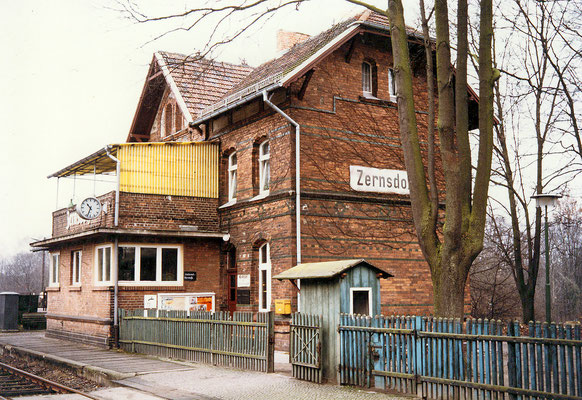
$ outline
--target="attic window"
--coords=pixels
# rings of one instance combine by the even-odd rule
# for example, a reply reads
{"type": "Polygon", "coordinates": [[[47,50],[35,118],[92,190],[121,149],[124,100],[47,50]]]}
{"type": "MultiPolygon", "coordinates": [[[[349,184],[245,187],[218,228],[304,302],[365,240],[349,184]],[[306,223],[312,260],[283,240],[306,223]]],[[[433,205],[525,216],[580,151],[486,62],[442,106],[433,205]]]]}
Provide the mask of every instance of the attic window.
{"type": "Polygon", "coordinates": [[[173,108],[173,104],[169,103],[168,103],[165,108],[164,115],[164,128],[162,132],[162,137],[165,137],[172,134],[173,132],[173,122],[174,117],[173,108]]]}
{"type": "Polygon", "coordinates": [[[397,91],[396,80],[394,71],[392,68],[388,69],[388,80],[389,92],[390,100],[395,102],[397,98],[397,91]]]}

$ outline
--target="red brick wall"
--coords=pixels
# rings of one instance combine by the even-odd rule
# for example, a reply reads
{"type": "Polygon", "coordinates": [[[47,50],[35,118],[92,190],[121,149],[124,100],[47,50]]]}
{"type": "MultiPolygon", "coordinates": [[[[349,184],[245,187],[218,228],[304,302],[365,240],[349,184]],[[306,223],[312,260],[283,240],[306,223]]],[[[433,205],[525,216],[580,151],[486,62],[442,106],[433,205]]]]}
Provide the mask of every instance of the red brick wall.
{"type": "MultiPolygon", "coordinates": [[[[210,198],[203,198],[120,192],[119,228],[131,229],[188,231],[217,232],[219,226],[217,210],[218,200],[210,198]]],[[[53,213],[53,237],[60,237],[98,228],[114,228],[115,200],[115,191],[98,197],[102,203],[107,203],[107,213],[102,213],[97,219],[88,221],[77,218],[82,223],[70,226],[67,230],[67,213],[77,213],[72,209],[61,209],[53,213]]]]}
{"type": "MultiPolygon", "coordinates": [[[[389,101],[388,70],[392,65],[391,53],[380,47],[387,44],[373,43],[367,38],[357,38],[350,63],[344,60],[350,44],[342,47],[317,66],[302,100],[296,97],[304,81],[300,79],[289,88],[290,100],[279,106],[301,125],[302,247],[302,262],[311,262],[355,258],[364,258],[395,276],[382,282],[382,310],[384,314],[427,313],[432,310],[432,284],[428,266],[422,255],[413,229],[408,196],[388,194],[356,192],[349,187],[349,165],[405,170],[400,141],[396,103],[389,101]],[[377,67],[377,99],[362,98],[361,67],[363,60],[373,59],[377,67]]],[[[252,309],[257,309],[258,277],[256,251],[252,246],[263,238],[271,243],[273,275],[296,264],[295,236],[294,161],[295,129],[277,114],[266,118],[227,127],[216,136],[225,155],[236,149],[238,153],[238,183],[237,204],[220,209],[222,228],[231,234],[231,243],[237,247],[238,273],[251,274],[252,309]],[[264,135],[274,139],[270,158],[273,184],[270,197],[260,200],[253,199],[253,169],[252,142],[264,135]]],[[[426,148],[428,103],[423,69],[416,67],[413,79],[419,132],[424,152],[426,148]]],[[[295,290],[290,283],[273,281],[272,299],[292,298],[295,305],[295,290]]],[[[224,156],[221,166],[221,189],[220,204],[226,203],[227,189],[226,160],[224,156]]],[[[443,188],[442,175],[438,174],[439,187],[443,188]]],[[[265,114],[270,110],[264,104],[265,114]]]]}

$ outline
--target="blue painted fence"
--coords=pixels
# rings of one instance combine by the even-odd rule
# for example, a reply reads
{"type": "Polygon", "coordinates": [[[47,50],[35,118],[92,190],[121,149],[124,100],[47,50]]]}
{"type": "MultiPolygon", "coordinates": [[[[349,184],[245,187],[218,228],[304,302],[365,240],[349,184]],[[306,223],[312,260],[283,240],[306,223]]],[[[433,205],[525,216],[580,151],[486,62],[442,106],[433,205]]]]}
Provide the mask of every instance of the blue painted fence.
{"type": "Polygon", "coordinates": [[[342,314],[340,318],[340,383],[361,386],[395,390],[420,396],[429,399],[582,399],[582,345],[580,324],[566,325],[530,323],[524,336],[517,322],[503,323],[499,321],[469,319],[463,322],[459,320],[411,316],[403,317],[379,317],[358,316],[342,314]]]}

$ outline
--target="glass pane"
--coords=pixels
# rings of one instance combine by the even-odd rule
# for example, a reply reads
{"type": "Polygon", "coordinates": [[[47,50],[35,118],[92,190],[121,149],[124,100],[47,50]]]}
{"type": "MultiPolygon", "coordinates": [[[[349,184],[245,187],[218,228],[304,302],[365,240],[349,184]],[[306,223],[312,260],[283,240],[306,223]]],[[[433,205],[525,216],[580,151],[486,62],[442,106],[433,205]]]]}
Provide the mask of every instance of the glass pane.
{"type": "Polygon", "coordinates": [[[124,281],[135,281],[135,247],[119,247],[118,256],[119,280],[124,281]]]}
{"type": "Polygon", "coordinates": [[[260,263],[262,264],[266,264],[267,262],[267,245],[263,245],[260,249],[260,263]]]}
{"type": "Polygon", "coordinates": [[[269,142],[265,142],[262,147],[263,147],[263,155],[265,156],[269,155],[270,148],[269,147],[269,142]]]}
{"type": "Polygon", "coordinates": [[[261,270],[261,286],[260,290],[261,290],[262,303],[261,303],[263,308],[266,308],[267,304],[267,271],[265,270],[261,270]]]}
{"type": "Polygon", "coordinates": [[[353,291],[352,303],[353,305],[353,314],[369,315],[369,295],[368,291],[353,291]]]}
{"type": "Polygon", "coordinates": [[[112,248],[108,247],[104,249],[104,281],[110,281],[111,279],[111,249],[112,248]]]}
{"type": "Polygon", "coordinates": [[[235,152],[232,156],[231,154],[231,161],[230,165],[232,166],[236,166],[237,164],[237,157],[235,152]]]}
{"type": "Polygon", "coordinates": [[[98,248],[98,253],[97,272],[97,281],[102,282],[103,280],[103,264],[104,260],[103,259],[103,255],[104,249],[100,248],[99,250],[98,248]]]}
{"type": "MultiPolygon", "coordinates": [[[[164,248],[162,251],[162,281],[177,281],[178,265],[178,249],[164,248]]],[[[143,258],[143,248],[142,250],[142,260],[143,258]]]]}
{"type": "Polygon", "coordinates": [[[156,281],[156,270],[157,248],[145,248],[141,248],[140,267],[140,281],[156,281]]]}

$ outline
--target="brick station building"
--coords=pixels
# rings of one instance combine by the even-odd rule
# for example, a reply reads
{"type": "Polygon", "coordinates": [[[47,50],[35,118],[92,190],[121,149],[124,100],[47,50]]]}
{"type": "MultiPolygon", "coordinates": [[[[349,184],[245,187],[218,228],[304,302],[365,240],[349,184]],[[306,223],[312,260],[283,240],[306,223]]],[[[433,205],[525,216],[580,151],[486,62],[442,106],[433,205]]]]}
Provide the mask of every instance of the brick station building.
{"type": "MultiPolygon", "coordinates": [[[[97,197],[102,207],[96,219],[81,219],[74,207],[54,211],[52,237],[32,245],[51,252],[47,334],[105,345],[110,343],[117,317],[115,308],[199,309],[261,312],[273,310],[276,300],[289,300],[296,311],[301,300],[294,286],[270,278],[300,263],[363,258],[394,276],[381,283],[383,314],[430,313],[432,305],[432,288],[428,266],[424,260],[413,231],[404,162],[399,137],[395,84],[387,19],[366,11],[314,37],[279,32],[283,55],[256,68],[160,52],[154,55],[126,143],[106,147],[51,175],[58,178],[80,174],[117,173],[118,189],[97,197]]],[[[421,36],[409,31],[415,98],[420,137],[426,145],[428,108],[425,55],[421,36]]],[[[477,98],[470,89],[470,128],[476,128],[477,98]]],[[[285,348],[285,315],[276,327],[279,348],[285,348]]]]}

